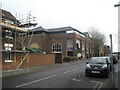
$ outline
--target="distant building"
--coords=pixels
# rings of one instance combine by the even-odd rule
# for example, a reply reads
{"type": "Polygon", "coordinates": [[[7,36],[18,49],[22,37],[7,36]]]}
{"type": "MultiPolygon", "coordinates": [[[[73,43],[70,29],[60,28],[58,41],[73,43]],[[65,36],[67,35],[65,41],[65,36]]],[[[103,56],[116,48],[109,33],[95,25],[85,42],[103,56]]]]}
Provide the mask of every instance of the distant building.
{"type": "MultiPolygon", "coordinates": [[[[30,34],[34,33],[32,39],[30,47],[33,48],[33,47],[35,48],[39,48],[52,53],[56,54],[56,57],[59,57],[61,54],[64,58],[66,56],[70,56],[77,57],[77,54],[80,53],[83,58],[88,58],[92,56],[93,52],[93,46],[94,46],[92,41],[91,38],[88,37],[83,33],[76,29],[69,26],[69,27],[54,28],[50,29],[46,29],[40,26],[41,27],[38,27],[34,29],[33,29],[29,32],[30,34]]],[[[55,62],[59,62],[59,58],[55,59],[58,60],[55,62]]],[[[27,41],[26,43],[28,43],[27,41]]]]}

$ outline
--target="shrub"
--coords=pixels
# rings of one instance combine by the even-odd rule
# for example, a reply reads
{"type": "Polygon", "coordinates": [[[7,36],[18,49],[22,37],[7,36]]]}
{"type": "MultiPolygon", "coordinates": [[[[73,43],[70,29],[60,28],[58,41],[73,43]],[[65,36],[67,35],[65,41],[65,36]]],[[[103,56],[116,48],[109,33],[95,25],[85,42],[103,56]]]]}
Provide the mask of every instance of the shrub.
{"type": "Polygon", "coordinates": [[[76,60],[76,57],[70,56],[66,56],[63,58],[63,62],[68,62],[76,60]]]}

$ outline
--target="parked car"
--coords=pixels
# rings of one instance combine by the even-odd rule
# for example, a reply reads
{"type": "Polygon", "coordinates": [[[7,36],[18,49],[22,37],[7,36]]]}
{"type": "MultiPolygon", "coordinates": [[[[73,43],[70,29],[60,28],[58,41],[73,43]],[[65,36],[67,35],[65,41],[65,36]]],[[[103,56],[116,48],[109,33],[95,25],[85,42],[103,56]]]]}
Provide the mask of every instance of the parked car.
{"type": "Polygon", "coordinates": [[[118,60],[119,58],[120,60],[120,52],[113,52],[113,55],[116,55],[118,60]]]}
{"type": "Polygon", "coordinates": [[[117,56],[115,55],[113,55],[113,63],[116,64],[117,62],[117,56]]]}
{"type": "Polygon", "coordinates": [[[86,76],[93,75],[99,75],[103,76],[108,77],[111,70],[110,69],[110,63],[108,59],[108,57],[93,57],[87,62],[85,63],[87,63],[85,71],[86,76]]]}
{"type": "Polygon", "coordinates": [[[112,67],[111,58],[107,56],[103,56],[106,57],[108,59],[108,63],[110,63],[110,71],[112,71],[112,67]]]}
{"type": "MultiPolygon", "coordinates": [[[[113,64],[116,64],[117,62],[117,57],[114,53],[112,58],[113,64]]],[[[111,58],[111,54],[107,54],[109,55],[107,56],[111,58]]]]}

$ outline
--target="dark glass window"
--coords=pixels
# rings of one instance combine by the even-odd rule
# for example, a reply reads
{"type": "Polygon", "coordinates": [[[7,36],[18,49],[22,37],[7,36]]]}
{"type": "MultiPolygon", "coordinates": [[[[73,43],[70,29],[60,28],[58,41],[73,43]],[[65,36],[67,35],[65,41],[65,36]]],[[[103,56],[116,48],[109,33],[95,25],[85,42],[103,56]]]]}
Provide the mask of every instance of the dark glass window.
{"type": "Polygon", "coordinates": [[[8,38],[13,39],[13,35],[12,31],[8,30],[5,30],[5,38],[8,38]]]}
{"type": "Polygon", "coordinates": [[[57,43],[55,44],[53,44],[52,49],[53,54],[55,52],[62,52],[62,48],[61,44],[57,43]]]}

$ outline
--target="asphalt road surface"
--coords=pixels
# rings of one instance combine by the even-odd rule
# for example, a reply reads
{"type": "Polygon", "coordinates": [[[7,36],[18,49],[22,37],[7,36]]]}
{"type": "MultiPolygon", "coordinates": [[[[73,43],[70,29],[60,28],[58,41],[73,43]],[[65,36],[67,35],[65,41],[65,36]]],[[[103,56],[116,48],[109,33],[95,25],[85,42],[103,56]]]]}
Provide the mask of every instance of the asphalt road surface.
{"type": "MultiPolygon", "coordinates": [[[[111,79],[112,74],[110,72],[109,78],[99,77],[100,76],[90,77],[86,77],[85,75],[85,71],[86,61],[75,61],[77,62],[73,62],[61,64],[56,65],[54,68],[50,68],[46,70],[40,71],[39,70],[34,72],[27,73],[15,76],[8,77],[2,78],[2,84],[3,88],[92,88],[93,90],[95,89],[108,88],[112,88],[112,77],[111,79]]],[[[116,88],[118,85],[118,81],[114,81],[116,82],[116,88]]],[[[115,66],[115,70],[116,68],[118,66],[115,66]]],[[[118,71],[119,70],[115,71],[117,73],[118,71]]]]}
{"type": "Polygon", "coordinates": [[[115,88],[118,88],[116,89],[120,90],[120,61],[119,59],[116,65],[114,65],[114,70],[115,68],[114,72],[114,76],[115,82],[114,80],[115,88]]]}

